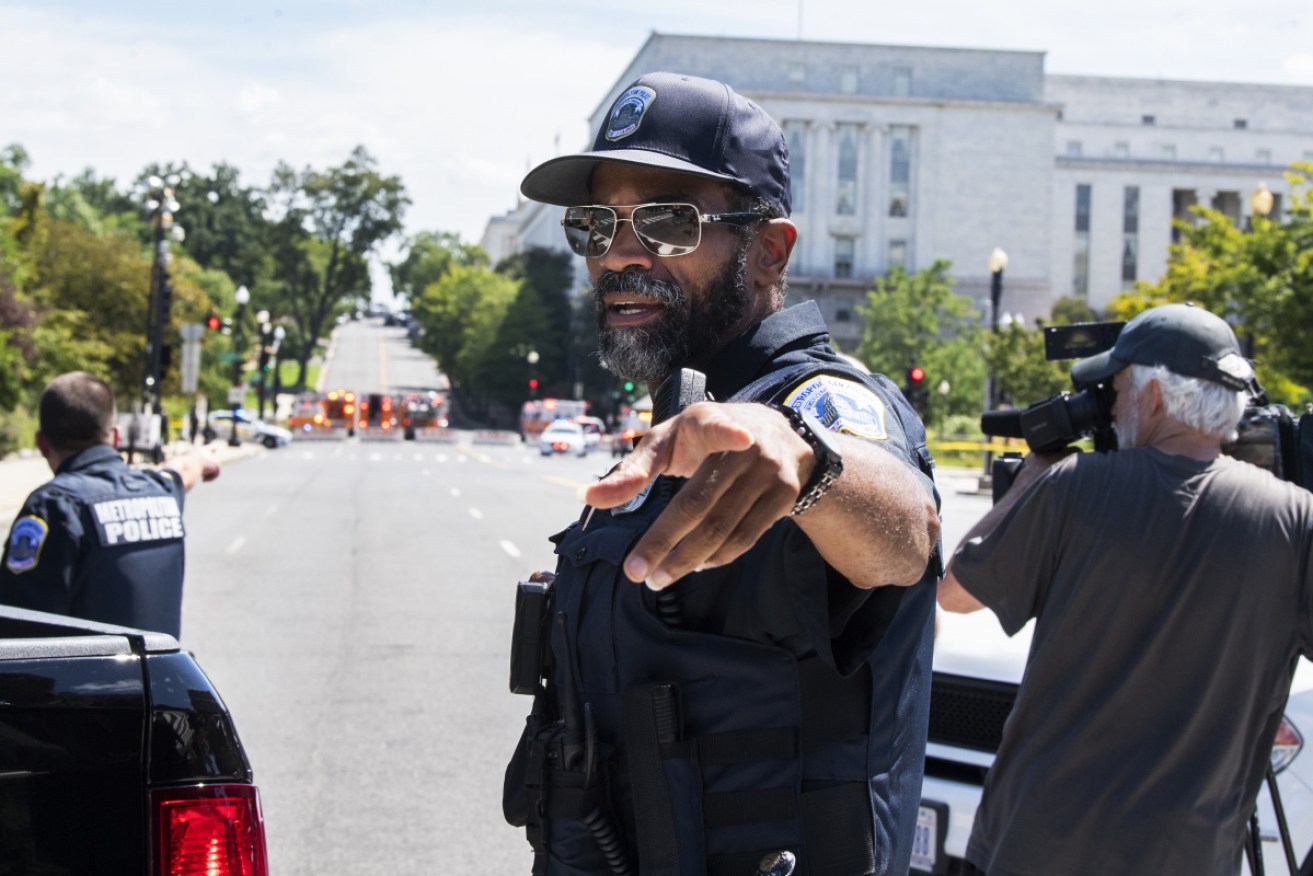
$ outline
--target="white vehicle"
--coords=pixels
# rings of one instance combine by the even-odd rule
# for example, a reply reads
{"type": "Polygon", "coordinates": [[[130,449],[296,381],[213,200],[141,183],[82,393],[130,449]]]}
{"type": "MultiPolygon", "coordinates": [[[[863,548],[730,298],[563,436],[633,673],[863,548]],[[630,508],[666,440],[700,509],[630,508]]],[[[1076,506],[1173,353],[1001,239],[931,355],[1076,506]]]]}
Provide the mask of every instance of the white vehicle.
{"type": "Polygon", "coordinates": [[[576,422],[583,428],[585,439],[590,450],[595,449],[606,431],[605,423],[601,419],[594,417],[585,416],[575,418],[576,422]]]}
{"type": "Polygon", "coordinates": [[[589,447],[583,428],[579,423],[567,420],[556,420],[546,427],[539,436],[539,448],[541,455],[546,456],[558,453],[571,453],[581,457],[587,455],[589,447]]]}
{"type": "Polygon", "coordinates": [[[281,427],[269,424],[255,417],[242,408],[235,411],[223,410],[211,411],[208,416],[204,436],[207,441],[216,440],[228,440],[233,433],[235,419],[236,435],[239,441],[260,443],[271,449],[288,445],[292,438],[290,431],[281,427]]]}
{"type": "MultiPolygon", "coordinates": [[[[985,610],[965,615],[939,612],[934,658],[929,731],[922,801],[911,867],[914,873],[958,873],[966,849],[987,768],[991,765],[1027,659],[1034,621],[1012,638],[1006,637],[992,612],[985,610]]],[[[1313,730],[1313,664],[1301,658],[1272,757],[1279,793],[1289,827],[1299,876],[1312,876],[1313,868],[1313,752],[1303,753],[1305,735],[1313,730]]],[[[1264,866],[1267,876],[1294,876],[1288,868],[1266,782],[1258,796],[1258,814],[1264,866]]]]}

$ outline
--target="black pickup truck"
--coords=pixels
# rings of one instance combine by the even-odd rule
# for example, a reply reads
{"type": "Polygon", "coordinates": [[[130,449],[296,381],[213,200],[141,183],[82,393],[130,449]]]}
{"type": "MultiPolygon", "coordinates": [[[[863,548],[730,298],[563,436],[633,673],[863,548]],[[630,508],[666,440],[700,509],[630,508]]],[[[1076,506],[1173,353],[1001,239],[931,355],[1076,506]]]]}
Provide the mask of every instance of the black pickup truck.
{"type": "Polygon", "coordinates": [[[190,654],[169,636],[0,605],[0,874],[132,874],[136,876],[267,876],[264,824],[252,771],[224,702],[190,654]]]}

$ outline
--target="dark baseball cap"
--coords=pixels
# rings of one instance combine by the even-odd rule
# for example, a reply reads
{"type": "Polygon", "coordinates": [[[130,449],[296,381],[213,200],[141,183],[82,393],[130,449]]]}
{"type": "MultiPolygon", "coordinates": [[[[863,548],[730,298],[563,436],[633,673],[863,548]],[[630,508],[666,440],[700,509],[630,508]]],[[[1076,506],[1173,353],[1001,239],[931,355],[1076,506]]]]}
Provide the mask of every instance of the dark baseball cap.
{"type": "Polygon", "coordinates": [[[1252,366],[1243,356],[1231,327],[1221,318],[1192,304],[1167,304],[1145,311],[1126,324],[1111,349],[1075,363],[1071,370],[1072,381],[1081,386],[1105,381],[1130,364],[1153,366],[1162,365],[1177,374],[1208,380],[1238,391],[1246,389],[1253,375],[1252,366]]]}
{"type": "Polygon", "coordinates": [[[622,92],[610,108],[589,152],[556,157],[531,170],[521,183],[521,193],[529,199],[562,206],[591,204],[591,175],[600,161],[639,165],[732,182],[775,205],[785,217],[791,213],[791,203],[787,145],[780,127],[763,109],[722,82],[672,73],[659,72],[643,75],[622,92]]]}

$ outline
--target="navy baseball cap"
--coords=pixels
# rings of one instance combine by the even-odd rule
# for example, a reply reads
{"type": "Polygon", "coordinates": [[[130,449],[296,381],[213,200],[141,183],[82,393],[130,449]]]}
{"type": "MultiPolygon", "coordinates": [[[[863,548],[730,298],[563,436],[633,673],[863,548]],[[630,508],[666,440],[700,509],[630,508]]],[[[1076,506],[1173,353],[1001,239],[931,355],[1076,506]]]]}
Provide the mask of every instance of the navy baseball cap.
{"type": "Polygon", "coordinates": [[[781,128],[764,110],[723,83],[708,79],[663,72],[644,74],[621,93],[611,107],[597,134],[591,151],[552,158],[530,171],[521,184],[521,193],[529,199],[562,206],[591,204],[590,186],[593,170],[602,161],[651,167],[731,182],[776,206],[787,217],[791,212],[791,202],[787,146],[781,128]]]}
{"type": "Polygon", "coordinates": [[[1243,356],[1233,330],[1222,318],[1192,304],[1167,304],[1145,311],[1126,324],[1111,349],[1079,361],[1072,366],[1071,374],[1074,384],[1087,385],[1105,381],[1130,364],[1153,366],[1162,365],[1177,374],[1207,380],[1237,391],[1246,389],[1253,376],[1252,366],[1243,356]]]}

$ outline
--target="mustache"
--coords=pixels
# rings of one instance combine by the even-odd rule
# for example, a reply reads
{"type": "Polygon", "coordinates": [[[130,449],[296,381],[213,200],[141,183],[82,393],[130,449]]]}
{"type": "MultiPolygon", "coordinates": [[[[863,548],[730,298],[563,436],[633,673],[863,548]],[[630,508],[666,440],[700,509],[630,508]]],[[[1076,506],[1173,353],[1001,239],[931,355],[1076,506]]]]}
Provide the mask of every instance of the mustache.
{"type": "Polygon", "coordinates": [[[599,307],[603,296],[613,293],[630,293],[653,299],[667,306],[683,303],[685,297],[682,288],[676,283],[656,278],[639,269],[628,269],[622,272],[604,271],[598,278],[593,288],[599,307]]]}

